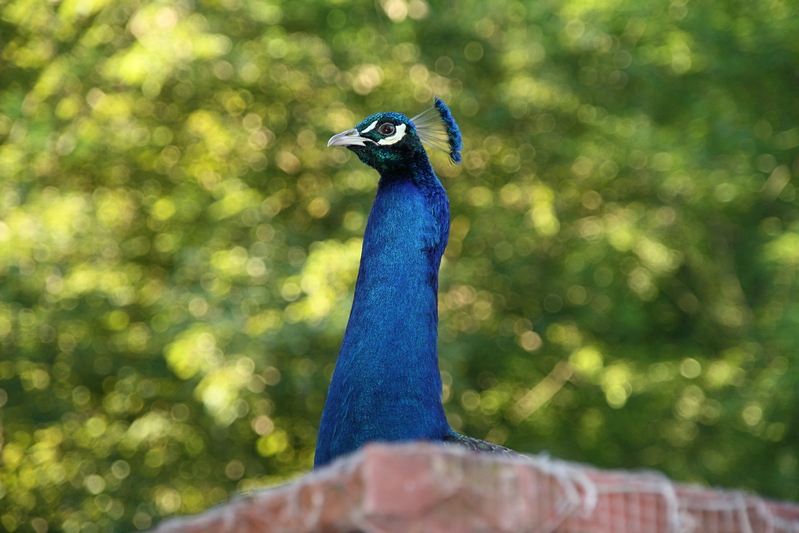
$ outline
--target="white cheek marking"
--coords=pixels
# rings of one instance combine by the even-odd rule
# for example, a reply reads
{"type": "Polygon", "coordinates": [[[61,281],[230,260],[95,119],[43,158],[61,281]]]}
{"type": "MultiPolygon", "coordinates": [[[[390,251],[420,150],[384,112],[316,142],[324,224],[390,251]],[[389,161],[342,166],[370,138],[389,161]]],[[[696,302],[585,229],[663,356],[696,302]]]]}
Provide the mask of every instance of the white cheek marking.
{"type": "Polygon", "coordinates": [[[378,141],[377,144],[382,145],[392,145],[400,141],[404,136],[406,129],[406,124],[401,124],[396,127],[395,133],[389,137],[387,137],[378,141]]]}
{"type": "Polygon", "coordinates": [[[376,120],[363,130],[359,133],[364,134],[371,131],[375,128],[377,124],[377,120],[376,120]]]}

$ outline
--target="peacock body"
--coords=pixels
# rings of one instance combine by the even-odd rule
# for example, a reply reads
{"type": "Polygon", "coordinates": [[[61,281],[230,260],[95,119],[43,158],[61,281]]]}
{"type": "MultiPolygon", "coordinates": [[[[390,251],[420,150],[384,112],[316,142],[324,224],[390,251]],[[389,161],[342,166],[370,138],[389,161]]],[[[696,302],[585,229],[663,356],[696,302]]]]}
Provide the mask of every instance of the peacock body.
{"type": "Polygon", "coordinates": [[[367,118],[354,128],[331,138],[327,146],[345,146],[380,174],[376,196],[365,229],[362,254],[351,312],[325,404],[316,444],[315,467],[319,467],[372,441],[400,441],[421,440],[445,442],[462,445],[474,450],[516,454],[505,448],[458,434],[449,427],[441,400],[442,383],[438,366],[437,341],[438,314],[437,307],[438,273],[449,232],[449,206],[447,193],[431,167],[424,145],[448,152],[453,162],[460,162],[461,138],[459,130],[446,105],[436,97],[434,107],[412,119],[398,113],[378,113],[367,118]]]}

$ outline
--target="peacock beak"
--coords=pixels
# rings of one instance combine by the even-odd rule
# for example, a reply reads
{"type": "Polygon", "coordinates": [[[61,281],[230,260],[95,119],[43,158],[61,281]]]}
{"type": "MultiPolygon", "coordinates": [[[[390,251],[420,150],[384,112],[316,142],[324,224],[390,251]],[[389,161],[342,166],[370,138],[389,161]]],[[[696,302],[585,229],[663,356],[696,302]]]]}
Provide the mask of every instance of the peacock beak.
{"type": "Polygon", "coordinates": [[[365,146],[366,141],[374,143],[372,139],[367,138],[360,135],[358,130],[354,128],[333,136],[328,142],[327,146],[365,146]]]}

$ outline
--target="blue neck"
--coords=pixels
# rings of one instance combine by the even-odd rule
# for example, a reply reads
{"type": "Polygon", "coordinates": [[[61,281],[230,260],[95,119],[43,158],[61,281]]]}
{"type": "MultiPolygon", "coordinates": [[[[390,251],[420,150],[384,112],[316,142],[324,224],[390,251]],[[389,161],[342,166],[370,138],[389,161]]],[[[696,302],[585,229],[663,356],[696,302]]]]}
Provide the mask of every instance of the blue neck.
{"type": "Polygon", "coordinates": [[[376,196],[365,231],[362,255],[352,309],[326,401],[316,446],[315,467],[322,466],[340,455],[350,453],[369,441],[441,440],[449,429],[440,397],[442,387],[437,357],[437,306],[438,272],[449,229],[449,213],[446,192],[434,173],[425,155],[408,168],[381,175],[376,196]]]}

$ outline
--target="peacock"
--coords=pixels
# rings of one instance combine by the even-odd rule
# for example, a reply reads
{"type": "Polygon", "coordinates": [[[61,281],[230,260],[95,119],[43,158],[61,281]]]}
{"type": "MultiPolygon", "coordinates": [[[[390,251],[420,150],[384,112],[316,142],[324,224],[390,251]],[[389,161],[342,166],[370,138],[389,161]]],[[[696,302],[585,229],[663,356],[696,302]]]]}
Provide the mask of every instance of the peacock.
{"type": "Polygon", "coordinates": [[[463,446],[472,450],[518,456],[515,452],[501,446],[459,434],[448,425],[441,398],[442,382],[438,366],[437,337],[438,318],[437,301],[439,267],[448,239],[450,221],[448,195],[432,168],[424,146],[446,152],[453,163],[460,163],[462,143],[460,131],[445,103],[436,96],[433,107],[412,118],[393,112],[378,113],[368,117],[354,128],[331,137],[327,146],[343,146],[354,152],[362,162],[380,173],[377,191],[364,233],[362,253],[351,312],[328,392],[317,438],[314,466],[318,468],[373,441],[385,442],[423,440],[463,446]]]}

